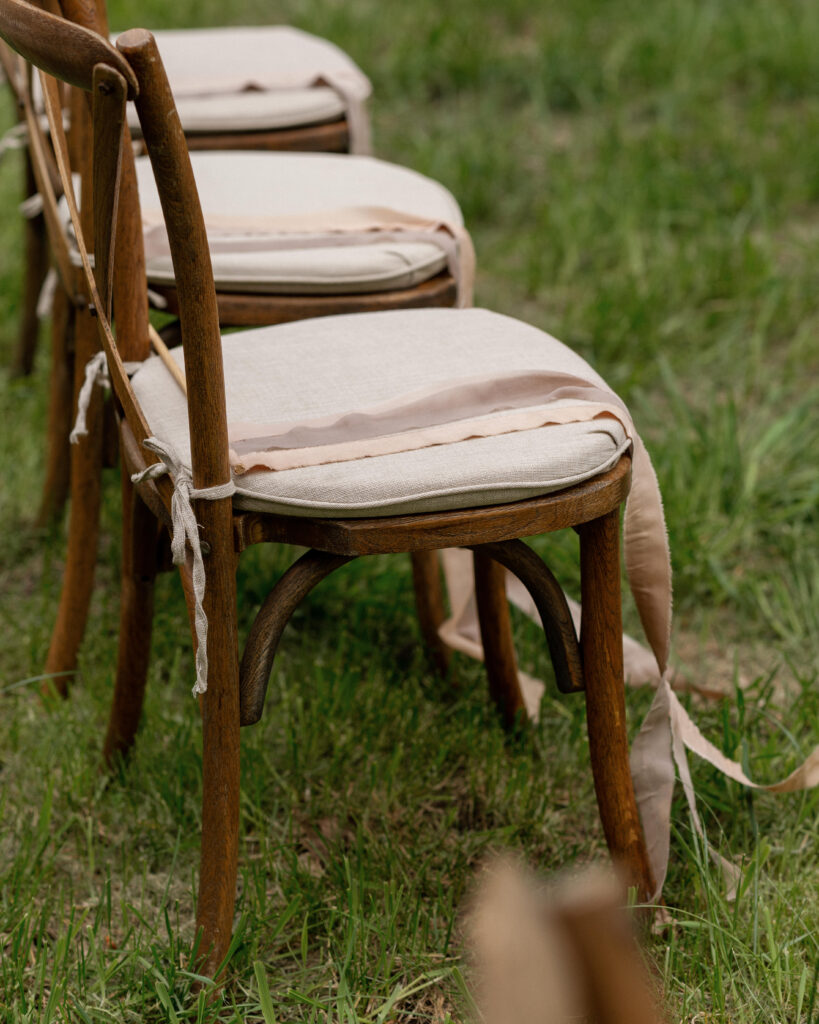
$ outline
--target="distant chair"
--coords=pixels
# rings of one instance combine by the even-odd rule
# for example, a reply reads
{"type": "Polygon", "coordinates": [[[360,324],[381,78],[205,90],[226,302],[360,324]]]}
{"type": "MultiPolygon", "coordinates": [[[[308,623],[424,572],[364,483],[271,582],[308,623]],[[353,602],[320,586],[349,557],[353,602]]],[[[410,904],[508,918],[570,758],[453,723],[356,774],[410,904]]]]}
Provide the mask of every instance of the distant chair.
{"type": "MultiPolygon", "coordinates": [[[[269,324],[335,313],[455,305],[460,285],[468,291],[471,274],[471,247],[457,202],[443,186],[412,171],[365,156],[322,153],[221,151],[193,153],[197,187],[208,223],[221,324],[228,326],[269,324]]],[[[59,179],[39,117],[41,102],[26,85],[26,75],[6,59],[30,128],[34,176],[43,197],[52,250],[61,280],[54,304],[47,465],[39,520],[49,520],[65,503],[71,465],[80,499],[72,507],[64,583],[45,668],[62,693],[76,666],[92,592],[100,500],[99,476],[103,450],[99,411],[88,410],[88,436],[69,454],[68,437],[87,360],[96,350],[96,328],[76,312],[86,302],[76,281],[77,254],[62,224],[67,220],[66,199],[56,211],[53,183],[59,179]],[[72,353],[82,351],[72,372],[72,353]]],[[[127,154],[124,181],[136,180],[148,229],[147,273],[153,301],[171,314],[178,311],[175,281],[157,192],[147,156],[137,157],[134,169],[127,154]]],[[[433,568],[420,554],[413,557],[419,610],[429,636],[434,630],[432,606],[440,602],[430,590],[433,568]]],[[[75,103],[72,115],[79,167],[83,161],[83,124],[88,115],[83,103],[75,103]]],[[[120,241],[130,260],[142,259],[142,239],[121,224],[120,241]]],[[[253,33],[254,48],[244,73],[259,60],[264,39],[291,31],[274,29],[253,33]]],[[[198,32],[171,33],[172,51],[188,49],[198,32]]],[[[221,31],[202,31],[210,51],[221,31]]],[[[224,30],[230,40],[248,40],[244,30],[224,30]]],[[[140,301],[127,288],[118,298],[119,304],[140,301]]],[[[338,54],[336,75],[343,79],[346,58],[338,54]]],[[[329,45],[313,40],[307,51],[329,49],[329,45]]],[[[300,52],[296,45],[285,66],[292,68],[300,52]]],[[[143,310],[139,314],[146,336],[150,330],[143,310]]],[[[343,83],[357,82],[352,69],[343,83]]],[[[335,80],[328,57],[326,75],[335,80]]],[[[216,59],[203,53],[205,66],[216,59]]]]}
{"type": "MultiPolygon", "coordinates": [[[[178,103],[178,109],[190,150],[258,150],[368,153],[370,146],[370,125],[365,103],[372,89],[366,76],[346,54],[330,42],[289,26],[253,26],[158,31],[155,35],[178,103]]],[[[25,275],[19,338],[12,371],[24,375],[32,371],[38,336],[38,300],[48,266],[47,241],[42,216],[34,214],[26,220],[25,275]]],[[[107,32],[106,0],[48,0],[40,6],[89,28],[107,32]]],[[[28,165],[25,180],[26,197],[33,194],[36,184],[28,165]]],[[[15,92],[17,76],[4,61],[7,79],[15,92]]],[[[138,120],[131,110],[128,122],[138,135],[138,120]]]]}
{"type": "MultiPolygon", "coordinates": [[[[558,682],[564,692],[585,691],[591,764],[604,832],[612,855],[644,899],[655,891],[630,777],[625,720],[620,599],[619,512],[631,485],[630,439],[620,419],[582,420],[581,411],[549,396],[600,391],[606,385],[578,355],[534,327],[481,309],[395,310],[322,318],[222,335],[205,226],[184,137],[154,39],[139,29],[119,37],[116,50],[104,38],[43,13],[21,0],[0,4],[0,35],[39,66],[93,95],[93,271],[81,217],[71,210],[85,277],[117,402],[123,473],[123,564],[120,642],[114,700],[104,750],[109,761],[131,747],[139,720],[147,672],[158,537],[168,531],[188,603],[203,721],[203,823],[197,923],[201,933],[202,970],[216,972],[230,941],[237,881],[240,727],[258,721],[280,636],[299,601],[328,574],[360,555],[464,546],[474,550],[481,630],[492,691],[511,716],[519,706],[502,567],[520,576],[541,610],[558,682]],[[114,237],[114,213],[127,236],[139,222],[137,190],[121,189],[126,97],[134,97],[165,217],[181,321],[182,349],[169,354],[185,381],[161,357],[147,358],[146,280],[138,258],[111,263],[122,247],[114,237]],[[267,541],[309,548],[270,590],[238,658],[237,561],[246,547],[267,541]],[[572,527],[579,532],[583,621],[579,643],[561,589],[539,557],[517,537],[572,527]],[[510,429],[519,416],[535,418],[538,425],[510,429]]],[[[63,152],[57,84],[44,76],[46,103],[59,155],[63,152]]]]}

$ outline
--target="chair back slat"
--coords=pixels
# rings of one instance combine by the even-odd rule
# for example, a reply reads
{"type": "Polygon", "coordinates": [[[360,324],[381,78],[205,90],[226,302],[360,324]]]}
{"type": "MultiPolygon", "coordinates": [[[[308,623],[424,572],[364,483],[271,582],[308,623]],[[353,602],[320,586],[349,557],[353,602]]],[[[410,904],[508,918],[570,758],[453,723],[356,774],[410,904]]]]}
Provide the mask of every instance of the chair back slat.
{"type": "Polygon", "coordinates": [[[124,78],[108,65],[97,65],[94,70],[92,101],[93,105],[93,130],[94,136],[92,172],[95,275],[106,318],[111,319],[113,291],[113,267],[122,165],[127,88],[124,78]]]}
{"type": "Polygon", "coordinates": [[[154,37],[145,30],[135,29],[118,36],[117,46],[135,72],[139,85],[135,103],[155,179],[167,229],[176,285],[189,400],[188,409],[194,485],[198,488],[217,486],[230,480],[223,369],[218,310],[207,235],[185,137],[154,37]]]}
{"type": "Polygon", "coordinates": [[[53,5],[54,13],[61,13],[68,21],[94,31],[107,38],[109,33],[107,11],[106,6],[102,1],[92,0],[48,0],[53,5]]]}
{"type": "Polygon", "coordinates": [[[28,141],[31,164],[35,182],[43,203],[43,213],[55,266],[62,286],[69,295],[74,296],[76,272],[71,262],[68,243],[66,239],[58,206],[58,198],[61,182],[48,139],[39,118],[34,110],[27,74],[19,73],[15,79],[18,99],[22,106],[23,115],[28,132],[28,141]]]}
{"type": "Polygon", "coordinates": [[[20,72],[18,55],[4,43],[0,43],[0,66],[2,72],[11,88],[16,99],[18,95],[18,77],[20,72]]]}
{"type": "MultiPolygon", "coordinates": [[[[95,306],[102,344],[106,353],[113,388],[132,426],[134,434],[140,442],[149,436],[150,431],[131,387],[108,315],[108,307],[98,288],[96,274],[91,264],[86,244],[85,220],[92,221],[90,216],[81,217],[74,193],[68,154],[68,147],[62,124],[62,109],[58,86],[55,80],[47,75],[41,74],[44,104],[54,145],[54,154],[65,191],[65,197],[83,270],[89,301],[95,306]]],[[[113,144],[118,152],[124,152],[121,141],[113,144]]],[[[101,158],[97,162],[105,174],[106,162],[101,158]]],[[[109,145],[112,141],[110,134],[104,137],[109,145]]],[[[107,281],[109,272],[105,272],[102,279],[107,281]]],[[[147,326],[145,332],[145,346],[147,349],[147,326]]],[[[85,207],[86,211],[93,206],[90,202],[85,207]]],[[[113,69],[105,69],[115,75],[113,69]]]]}
{"type": "Polygon", "coordinates": [[[137,90],[136,79],[127,62],[107,40],[83,27],[64,20],[34,6],[26,0],[4,0],[0,7],[0,35],[22,56],[50,74],[84,90],[91,92],[93,68],[96,64],[105,63],[116,69],[128,82],[129,98],[134,98],[137,90]]]}
{"type": "Polygon", "coordinates": [[[40,72],[40,81],[44,109],[48,123],[51,148],[61,183],[63,195],[75,233],[77,244],[87,277],[91,277],[93,284],[93,275],[87,256],[84,241],[87,230],[91,223],[91,216],[87,206],[84,222],[80,217],[78,204],[75,196],[68,142],[64,131],[62,99],[57,81],[48,74],[40,72]]]}
{"type": "MultiPolygon", "coordinates": [[[[117,223],[111,225],[111,239],[115,249],[106,249],[106,257],[114,262],[106,288],[100,290],[110,303],[108,288],[112,290],[117,320],[117,334],[122,360],[143,361],[150,353],[148,307],[145,279],[144,247],[133,151],[128,123],[123,122],[119,180],[119,205],[115,214],[117,223]]],[[[108,38],[107,12],[104,3],[93,0],[48,0],[66,20],[108,38]]],[[[79,136],[83,127],[88,127],[88,149],[91,145],[91,135],[86,104],[74,104],[71,123],[79,130],[72,134],[79,136]]],[[[92,201],[90,188],[84,200],[92,201]]],[[[99,267],[100,253],[95,252],[99,267]]],[[[95,233],[95,249],[98,243],[95,233]]]]}

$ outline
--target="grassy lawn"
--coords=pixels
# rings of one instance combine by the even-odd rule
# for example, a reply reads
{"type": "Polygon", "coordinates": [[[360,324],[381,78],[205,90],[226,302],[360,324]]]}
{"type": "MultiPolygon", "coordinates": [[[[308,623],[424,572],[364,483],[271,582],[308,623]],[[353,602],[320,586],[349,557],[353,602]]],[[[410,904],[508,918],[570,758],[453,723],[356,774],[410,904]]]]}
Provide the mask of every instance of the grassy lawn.
{"type": "MultiPolygon", "coordinates": [[[[177,0],[116,0],[113,27],[225,24],[286,21],[335,40],[373,77],[376,152],[442,180],[458,197],[477,244],[479,304],[529,319],[578,349],[626,399],[652,453],[664,495],[674,563],[677,657],[693,681],[727,690],[724,703],[685,700],[708,737],[763,782],[783,777],[819,740],[816,654],[819,642],[819,313],[816,302],[819,255],[819,6],[812,0],[657,0],[540,0],[416,0],[412,5],[356,0],[177,0]]],[[[36,694],[58,596],[65,533],[33,528],[42,468],[48,353],[44,344],[32,379],[13,380],[0,368],[0,507],[5,537],[0,554],[0,1022],[462,1021],[470,1010],[458,912],[488,851],[512,847],[548,873],[606,859],[588,767],[582,700],[546,695],[540,723],[515,740],[504,736],[487,701],[481,667],[459,659],[446,682],[432,676],[420,650],[406,558],[370,559],[334,575],[302,606],[284,638],[262,723],[244,733],[239,901],[227,986],[214,1001],[192,994],[191,949],[198,849],[200,738],[184,602],[175,576],[160,578],[145,728],[130,763],[112,780],[100,773],[99,756],[115,662],[119,533],[117,474],[108,474],[99,580],[78,680],[70,700],[45,711],[36,694]]],[[[676,927],[650,941],[648,954],[665,986],[671,1021],[818,1022],[819,795],[751,796],[703,765],[692,765],[709,841],[744,868],[739,898],[729,904],[676,794],[667,900],[676,927]]],[[[20,273],[19,158],[11,153],[0,169],[0,367],[7,367],[15,338],[20,273]]],[[[240,582],[245,630],[287,557],[275,548],[245,555],[240,582]]],[[[535,541],[569,591],[577,591],[576,545],[569,536],[535,541]]],[[[516,620],[522,664],[548,679],[546,648],[534,627],[516,620]]],[[[631,729],[636,730],[652,696],[642,691],[628,694],[631,729]]],[[[14,120],[4,97],[3,124],[14,120]]]]}

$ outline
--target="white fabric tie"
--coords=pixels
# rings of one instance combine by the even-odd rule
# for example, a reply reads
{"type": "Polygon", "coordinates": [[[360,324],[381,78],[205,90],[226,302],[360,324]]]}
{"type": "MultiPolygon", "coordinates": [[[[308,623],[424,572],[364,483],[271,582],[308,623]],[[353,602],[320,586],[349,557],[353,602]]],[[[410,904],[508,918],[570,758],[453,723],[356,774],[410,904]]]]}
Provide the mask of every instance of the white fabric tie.
{"type": "MultiPolygon", "coordinates": [[[[29,141],[29,133],[28,124],[24,121],[20,121],[8,129],[0,138],[0,160],[4,157],[7,152],[27,148],[29,141]]],[[[32,217],[42,212],[42,198],[36,193],[21,204],[20,208],[25,217],[32,217]],[[26,209],[26,203],[35,200],[35,196],[39,202],[39,208],[30,213],[26,209]]],[[[45,134],[49,132],[48,120],[44,115],[40,115],[39,121],[45,134]]],[[[68,131],[70,124],[68,112],[63,113],[63,130],[68,131]]],[[[1,67],[0,70],[0,85],[5,83],[6,77],[1,67]]]]}
{"type": "Polygon", "coordinates": [[[44,279],[38,299],[36,312],[39,320],[43,320],[50,316],[52,312],[56,290],[59,280],[57,272],[53,266],[48,271],[44,279]]]}
{"type": "MultiPolygon", "coordinates": [[[[28,130],[26,122],[19,122],[7,130],[0,139],[0,158],[10,151],[25,148],[28,143],[28,130]]],[[[2,69],[0,69],[0,74],[2,74],[2,69]]]]}
{"type": "MultiPolygon", "coordinates": [[[[88,432],[86,420],[94,385],[96,384],[102,387],[110,387],[110,379],[105,352],[101,351],[90,358],[85,367],[85,378],[78,397],[77,414],[74,427],[70,435],[70,444],[77,444],[82,436],[87,436],[88,432]]],[[[126,374],[130,377],[143,365],[141,361],[126,361],[122,364],[126,374]]]]}
{"type": "Polygon", "coordinates": [[[197,643],[196,660],[196,680],[192,692],[194,697],[207,691],[208,662],[207,657],[207,640],[208,624],[203,605],[205,590],[205,571],[198,526],[191,503],[193,499],[216,500],[232,496],[237,489],[233,480],[208,488],[194,489],[191,474],[181,462],[173,447],[151,436],[142,442],[144,447],[155,454],[161,461],[132,476],[132,482],[137,483],[169,474],[173,482],[171,550],[174,564],[184,564],[186,559],[186,543],[190,544],[192,555],[192,579],[195,609],[194,614],[197,643]]]}
{"type": "Polygon", "coordinates": [[[85,378],[78,397],[76,421],[70,435],[70,444],[77,444],[81,436],[87,436],[88,432],[86,420],[94,385],[108,386],[110,382],[105,353],[101,350],[89,360],[85,368],[85,378]]]}
{"type": "Polygon", "coordinates": [[[35,192],[20,203],[18,208],[23,217],[27,219],[34,219],[43,213],[44,207],[44,201],[42,196],[39,192],[35,192]]]}

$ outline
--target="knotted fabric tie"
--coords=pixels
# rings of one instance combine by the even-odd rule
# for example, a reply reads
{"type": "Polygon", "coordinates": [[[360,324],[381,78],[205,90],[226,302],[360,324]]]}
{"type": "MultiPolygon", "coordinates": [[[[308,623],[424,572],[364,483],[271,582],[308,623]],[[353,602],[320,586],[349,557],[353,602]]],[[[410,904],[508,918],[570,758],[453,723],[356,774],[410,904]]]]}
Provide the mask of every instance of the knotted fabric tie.
{"type": "Polygon", "coordinates": [[[59,278],[56,269],[52,266],[48,271],[42,285],[38,299],[36,310],[37,316],[39,320],[45,319],[52,314],[56,290],[59,283],[59,278]]]}
{"type": "MultiPolygon", "coordinates": [[[[26,121],[20,121],[7,130],[0,138],[0,161],[7,152],[27,148],[29,144],[29,129],[26,121]]],[[[42,198],[37,192],[20,204],[20,210],[26,218],[34,217],[42,212],[43,206],[42,198]]],[[[48,121],[46,115],[40,115],[39,121],[43,130],[47,134],[49,130],[48,121]]],[[[67,111],[63,116],[63,128],[67,131],[70,126],[70,121],[67,111]]],[[[6,81],[6,77],[0,67],[0,86],[6,81]]]]}
{"type": "Polygon", "coordinates": [[[6,131],[0,139],[0,159],[9,151],[26,148],[28,144],[28,130],[26,122],[19,122],[6,131]]]}
{"type": "Polygon", "coordinates": [[[25,219],[32,220],[41,215],[44,209],[44,201],[42,195],[38,192],[36,192],[20,202],[18,208],[20,213],[25,219]]]}
{"type": "MultiPolygon", "coordinates": [[[[78,397],[77,414],[74,427],[70,435],[70,444],[77,444],[80,438],[88,435],[87,422],[87,414],[94,385],[97,384],[102,387],[110,387],[111,382],[104,350],[100,351],[90,358],[85,367],[85,378],[78,397]]],[[[139,361],[125,361],[122,365],[130,378],[143,364],[139,361]]]]}
{"type": "Polygon", "coordinates": [[[87,436],[88,432],[86,420],[94,385],[107,386],[110,382],[105,353],[101,350],[89,360],[85,368],[85,378],[78,397],[77,413],[74,427],[70,435],[70,444],[77,444],[81,436],[87,436]]]}
{"type": "Polygon", "coordinates": [[[194,696],[206,692],[208,668],[207,653],[207,638],[208,624],[203,605],[205,590],[205,571],[198,526],[191,503],[193,499],[216,500],[232,496],[237,489],[233,481],[207,488],[194,489],[191,474],[182,463],[173,447],[152,436],[143,441],[143,446],[157,456],[160,460],[130,478],[137,484],[147,479],[152,480],[165,474],[170,476],[174,485],[172,501],[172,533],[171,546],[174,565],[184,564],[186,559],[186,542],[190,544],[192,555],[192,582],[194,594],[194,615],[197,644],[196,659],[196,681],[192,691],[194,696]]]}

